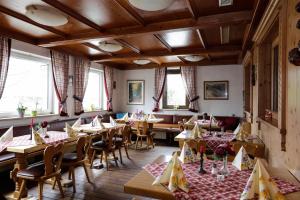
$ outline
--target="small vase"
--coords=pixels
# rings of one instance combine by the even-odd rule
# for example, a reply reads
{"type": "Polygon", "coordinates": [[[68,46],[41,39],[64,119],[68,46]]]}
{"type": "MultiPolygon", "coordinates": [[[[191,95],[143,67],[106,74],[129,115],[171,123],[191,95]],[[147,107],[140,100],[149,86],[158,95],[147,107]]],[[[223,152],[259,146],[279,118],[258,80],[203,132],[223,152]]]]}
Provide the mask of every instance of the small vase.
{"type": "Polygon", "coordinates": [[[18,110],[18,114],[19,118],[24,118],[25,111],[21,110],[18,110]]]}
{"type": "Polygon", "coordinates": [[[225,175],[223,176],[228,176],[229,174],[228,166],[227,159],[227,155],[223,157],[223,165],[220,170],[220,174],[225,175]]]}
{"type": "Polygon", "coordinates": [[[36,117],[37,115],[37,111],[31,111],[31,113],[32,117],[36,117]]]}

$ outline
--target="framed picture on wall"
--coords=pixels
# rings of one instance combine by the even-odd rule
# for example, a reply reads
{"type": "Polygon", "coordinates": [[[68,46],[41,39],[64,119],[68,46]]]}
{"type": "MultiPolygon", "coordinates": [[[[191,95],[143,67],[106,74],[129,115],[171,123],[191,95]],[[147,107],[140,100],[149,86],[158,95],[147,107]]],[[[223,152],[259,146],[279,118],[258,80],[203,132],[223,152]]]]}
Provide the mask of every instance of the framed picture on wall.
{"type": "Polygon", "coordinates": [[[143,80],[128,80],[127,83],[127,89],[128,99],[127,104],[130,105],[143,105],[144,103],[144,85],[145,81],[143,80]]]}
{"type": "Polygon", "coordinates": [[[229,98],[229,81],[204,81],[204,99],[207,100],[228,100],[229,98]]]}

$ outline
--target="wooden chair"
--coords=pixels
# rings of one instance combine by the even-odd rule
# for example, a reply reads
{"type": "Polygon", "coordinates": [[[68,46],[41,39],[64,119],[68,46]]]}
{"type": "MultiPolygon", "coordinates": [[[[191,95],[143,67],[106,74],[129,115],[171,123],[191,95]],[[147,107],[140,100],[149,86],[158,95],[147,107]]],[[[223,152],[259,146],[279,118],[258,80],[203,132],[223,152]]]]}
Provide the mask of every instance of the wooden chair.
{"type": "Polygon", "coordinates": [[[118,136],[113,138],[114,142],[115,142],[116,148],[117,149],[119,150],[120,161],[123,165],[122,157],[121,148],[124,147],[126,154],[127,158],[130,159],[128,152],[128,146],[130,143],[130,133],[131,129],[130,125],[127,125],[125,126],[121,129],[122,137],[120,137],[118,136]]]}
{"type": "Polygon", "coordinates": [[[136,144],[135,148],[136,150],[138,146],[138,142],[140,138],[140,147],[142,147],[143,143],[143,138],[146,138],[147,145],[147,149],[149,149],[149,145],[152,145],[153,149],[155,145],[153,141],[154,134],[149,128],[149,124],[145,121],[143,122],[136,122],[135,127],[136,125],[136,136],[137,136],[136,140],[136,144]]]}
{"type": "Polygon", "coordinates": [[[17,178],[21,179],[22,181],[20,189],[20,194],[18,198],[19,199],[21,199],[21,193],[22,195],[24,188],[25,190],[25,184],[27,180],[33,181],[37,181],[38,182],[39,194],[39,199],[41,200],[42,199],[43,187],[44,181],[51,178],[55,178],[55,181],[57,181],[62,198],[64,195],[61,184],[60,179],[61,181],[61,164],[63,153],[63,147],[64,147],[63,143],[61,143],[55,146],[54,145],[46,147],[44,151],[43,162],[40,162],[32,165],[25,169],[23,169],[17,172],[17,178]]]}
{"type": "MultiPolygon", "coordinates": [[[[82,166],[84,169],[88,182],[91,183],[91,182],[88,175],[86,164],[85,164],[87,160],[87,152],[90,146],[91,138],[92,137],[89,136],[85,137],[81,137],[77,140],[76,149],[76,153],[65,153],[63,156],[62,162],[62,166],[67,167],[68,167],[69,171],[69,180],[72,178],[73,192],[76,192],[75,181],[75,175],[74,171],[75,167],[80,166],[82,166]]],[[[53,188],[55,187],[55,183],[54,182],[53,188]]]]}
{"type": "Polygon", "coordinates": [[[100,152],[101,158],[100,157],[100,161],[102,164],[103,154],[104,153],[106,163],[106,167],[108,171],[109,170],[108,157],[111,152],[112,154],[116,165],[118,168],[117,158],[116,160],[115,152],[116,148],[115,141],[113,141],[113,138],[116,137],[117,131],[119,129],[110,129],[107,134],[107,137],[105,137],[100,141],[95,142],[91,145],[91,149],[93,150],[91,161],[91,169],[93,166],[93,164],[95,157],[97,151],[100,152]]]}

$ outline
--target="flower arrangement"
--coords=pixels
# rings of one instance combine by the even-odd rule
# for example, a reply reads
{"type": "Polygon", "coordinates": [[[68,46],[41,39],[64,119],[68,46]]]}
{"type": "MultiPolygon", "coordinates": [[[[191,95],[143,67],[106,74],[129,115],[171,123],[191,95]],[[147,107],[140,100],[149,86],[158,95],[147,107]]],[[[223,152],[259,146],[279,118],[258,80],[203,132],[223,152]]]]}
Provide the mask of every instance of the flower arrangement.
{"type": "Polygon", "coordinates": [[[145,113],[144,112],[143,110],[139,110],[141,111],[137,110],[136,113],[135,113],[138,119],[142,119],[143,118],[145,113]]]}
{"type": "Polygon", "coordinates": [[[215,151],[215,156],[218,158],[223,158],[227,156],[228,155],[235,155],[235,153],[233,149],[232,150],[232,145],[231,145],[228,143],[224,144],[222,144],[217,147],[215,151]]]}

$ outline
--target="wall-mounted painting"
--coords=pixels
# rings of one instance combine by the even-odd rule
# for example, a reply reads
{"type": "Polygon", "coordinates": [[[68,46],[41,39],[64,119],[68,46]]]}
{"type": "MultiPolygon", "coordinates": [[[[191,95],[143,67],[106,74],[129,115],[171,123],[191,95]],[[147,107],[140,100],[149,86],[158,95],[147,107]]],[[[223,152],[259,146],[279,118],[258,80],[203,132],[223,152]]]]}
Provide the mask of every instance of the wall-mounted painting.
{"type": "Polygon", "coordinates": [[[144,80],[128,80],[127,82],[128,100],[127,104],[132,105],[140,105],[144,104],[144,80]]]}
{"type": "Polygon", "coordinates": [[[229,91],[228,87],[229,83],[228,81],[204,81],[204,99],[207,100],[228,100],[229,98],[229,91]]]}

